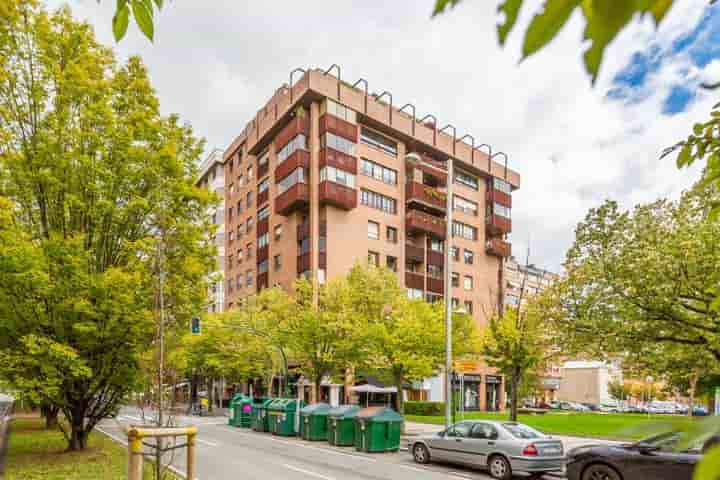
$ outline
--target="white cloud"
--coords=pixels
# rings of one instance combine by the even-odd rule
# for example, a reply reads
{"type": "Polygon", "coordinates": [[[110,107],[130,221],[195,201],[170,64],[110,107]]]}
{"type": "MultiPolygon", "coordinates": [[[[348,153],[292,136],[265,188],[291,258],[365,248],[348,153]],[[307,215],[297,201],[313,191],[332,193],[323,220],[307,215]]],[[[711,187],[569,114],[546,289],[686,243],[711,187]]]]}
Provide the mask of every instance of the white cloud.
{"type": "MultiPolygon", "coordinates": [[[[676,6],[656,34],[648,19],[621,34],[608,51],[599,81],[593,89],[581,64],[582,22],[577,14],[548,49],[518,65],[522,28],[530,21],[531,4],[526,8],[505,50],[497,46],[495,30],[497,3],[467,0],[451,12],[431,20],[432,0],[341,2],[246,2],[205,0],[201,2],[169,2],[160,17],[155,45],[148,44],[132,26],[128,36],[116,49],[121,57],[138,52],[148,65],[165,112],[177,112],[208,140],[208,147],[227,145],[294,67],[342,65],[344,79],[367,78],[373,91],[392,90],[396,104],[412,101],[421,115],[433,111],[442,122],[457,125],[459,132],[472,134],[478,141],[508,153],[511,166],[522,174],[522,187],[514,196],[514,250],[521,257],[530,239],[532,261],[557,270],[574,236],[573,228],[589,208],[611,196],[627,206],[663,195],[675,195],[698,177],[698,170],[678,172],[671,160],[658,161],[659,151],[685,136],[693,122],[706,116],[713,99],[703,98],[684,113],[670,117],[660,116],[662,100],[681,69],[673,63],[653,78],[649,99],[631,107],[604,98],[614,74],[626,64],[634,51],[647,45],[651,38],[665,44],[698,22],[705,0],[688,0],[676,6]]],[[[113,43],[110,26],[114,2],[71,1],[77,17],[90,19],[104,43],[113,43]]],[[[716,75],[720,68],[716,61],[702,73],[716,75]]]]}

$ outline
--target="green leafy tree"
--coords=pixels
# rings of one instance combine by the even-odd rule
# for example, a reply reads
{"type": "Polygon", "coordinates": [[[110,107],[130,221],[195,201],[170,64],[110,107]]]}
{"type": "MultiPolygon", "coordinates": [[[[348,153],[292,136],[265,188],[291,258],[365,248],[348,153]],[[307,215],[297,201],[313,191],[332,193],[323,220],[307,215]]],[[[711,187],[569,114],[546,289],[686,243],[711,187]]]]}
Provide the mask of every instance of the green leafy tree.
{"type": "Polygon", "coordinates": [[[68,425],[61,424],[71,449],[84,449],[89,433],[100,420],[116,410],[121,400],[138,383],[140,354],[156,347],[159,268],[165,272],[167,325],[186,324],[205,301],[206,285],[204,279],[215,255],[205,233],[210,226],[205,213],[215,195],[195,187],[196,162],[203,147],[175,117],[162,117],[144,65],[136,57],[119,66],[108,49],[98,44],[89,26],[73,20],[67,7],[49,15],[33,1],[9,1],[1,6],[10,14],[0,17],[0,194],[6,198],[0,233],[0,373],[6,382],[62,410],[68,425]]]}
{"type": "Polygon", "coordinates": [[[626,401],[632,394],[632,390],[631,385],[623,381],[616,380],[608,383],[608,392],[610,396],[614,399],[618,401],[626,401]]]}

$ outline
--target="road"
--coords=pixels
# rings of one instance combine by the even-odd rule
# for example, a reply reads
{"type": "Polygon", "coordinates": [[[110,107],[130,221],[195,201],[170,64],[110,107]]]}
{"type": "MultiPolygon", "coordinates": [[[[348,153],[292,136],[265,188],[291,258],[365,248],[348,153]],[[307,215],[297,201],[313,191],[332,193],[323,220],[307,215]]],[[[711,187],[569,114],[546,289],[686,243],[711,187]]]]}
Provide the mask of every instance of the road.
{"type": "MultiPolygon", "coordinates": [[[[308,480],[418,480],[482,480],[491,478],[480,471],[451,466],[437,465],[423,466],[415,464],[407,452],[380,454],[361,454],[350,448],[331,447],[323,442],[309,442],[296,439],[279,437],[228,426],[227,419],[220,417],[178,417],[176,423],[180,425],[194,425],[198,427],[197,444],[197,475],[199,480],[235,480],[239,478],[265,480],[277,479],[308,480]]],[[[133,424],[138,425],[142,423],[142,415],[138,409],[124,408],[117,419],[104,421],[100,426],[101,431],[119,440],[124,440],[123,428],[133,424]]],[[[172,463],[179,471],[184,473],[184,449],[177,451],[172,463]]]]}

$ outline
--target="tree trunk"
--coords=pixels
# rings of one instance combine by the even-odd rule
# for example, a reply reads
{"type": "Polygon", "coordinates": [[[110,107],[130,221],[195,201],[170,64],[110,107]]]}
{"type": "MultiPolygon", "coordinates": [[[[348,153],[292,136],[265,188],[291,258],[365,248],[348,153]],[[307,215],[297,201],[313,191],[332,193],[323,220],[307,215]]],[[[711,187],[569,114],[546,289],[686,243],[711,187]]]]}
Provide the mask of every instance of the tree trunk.
{"type": "Polygon", "coordinates": [[[210,376],[207,381],[208,403],[208,413],[209,413],[213,412],[214,406],[214,377],[210,376]]]}
{"type": "Polygon", "coordinates": [[[689,399],[688,416],[692,418],[695,398],[695,394],[698,380],[699,376],[697,372],[693,372],[690,376],[689,381],[689,399]]]}
{"type": "Polygon", "coordinates": [[[397,391],[395,399],[395,408],[398,413],[403,416],[403,420],[401,424],[401,433],[404,434],[405,432],[404,410],[403,387],[403,383],[404,379],[402,373],[395,373],[395,384],[397,391]]]}
{"type": "Polygon", "coordinates": [[[511,375],[510,382],[510,421],[515,422],[517,421],[518,403],[518,398],[519,374],[518,369],[514,369],[511,375]]]}
{"type": "Polygon", "coordinates": [[[316,376],[314,380],[315,390],[314,399],[314,403],[319,403],[321,400],[321,387],[322,379],[323,375],[321,374],[316,376]]]}
{"type": "Polygon", "coordinates": [[[59,407],[54,406],[50,404],[43,404],[40,409],[42,417],[45,419],[45,430],[53,430],[57,429],[58,425],[58,421],[59,407]]]}
{"type": "Polygon", "coordinates": [[[72,411],[72,414],[70,420],[70,435],[68,447],[68,451],[73,451],[84,450],[87,446],[88,433],[85,429],[84,421],[85,413],[83,409],[77,408],[72,411]]]}

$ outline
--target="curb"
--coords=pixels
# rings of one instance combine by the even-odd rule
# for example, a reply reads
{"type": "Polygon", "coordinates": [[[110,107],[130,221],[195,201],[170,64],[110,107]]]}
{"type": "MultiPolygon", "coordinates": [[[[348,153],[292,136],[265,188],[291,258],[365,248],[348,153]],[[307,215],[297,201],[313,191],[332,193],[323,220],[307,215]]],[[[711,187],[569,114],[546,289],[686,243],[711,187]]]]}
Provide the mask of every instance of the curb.
{"type": "Polygon", "coordinates": [[[0,479],[4,478],[5,468],[5,459],[8,448],[8,443],[10,427],[10,417],[11,416],[7,415],[0,419],[0,479]]]}

